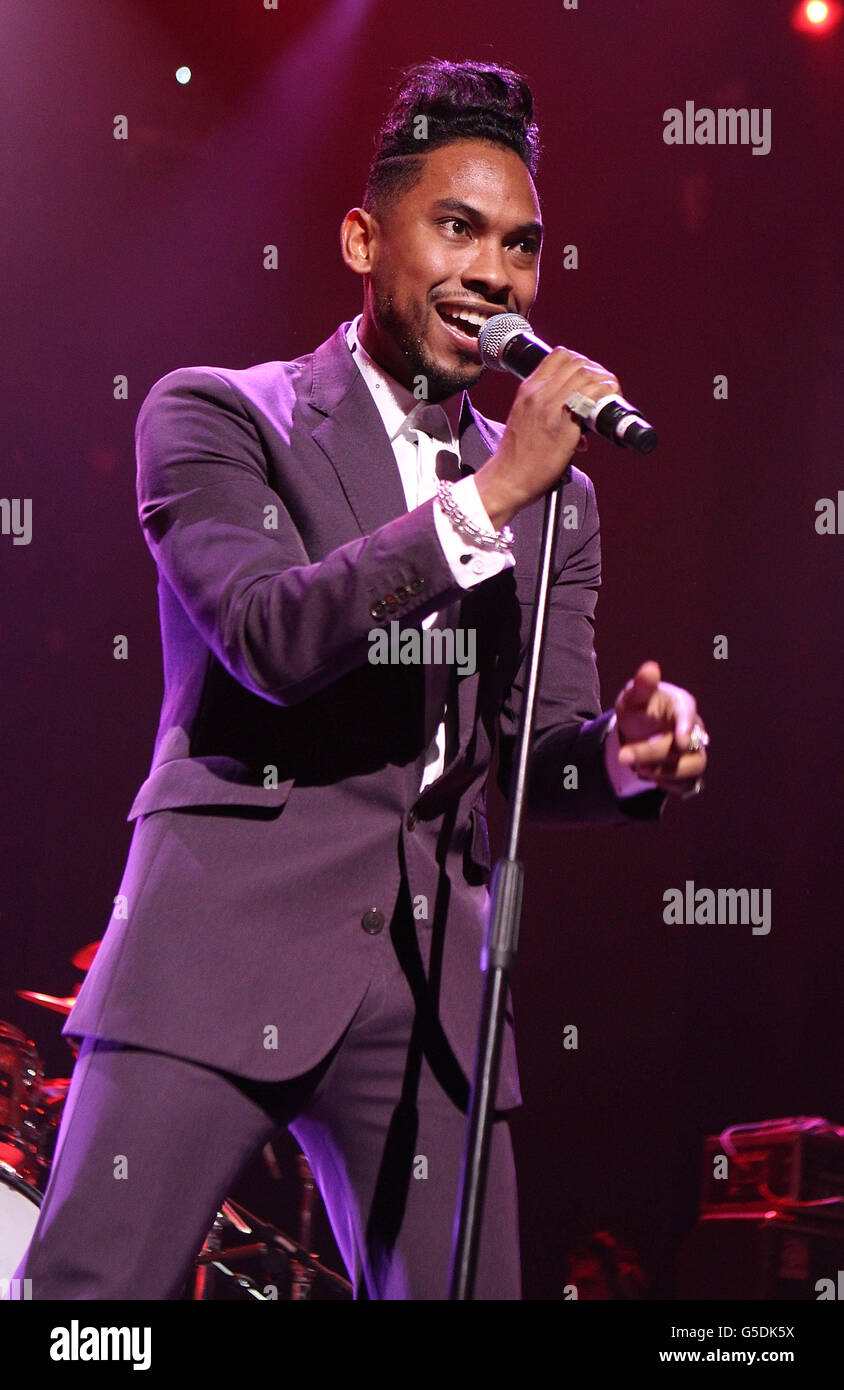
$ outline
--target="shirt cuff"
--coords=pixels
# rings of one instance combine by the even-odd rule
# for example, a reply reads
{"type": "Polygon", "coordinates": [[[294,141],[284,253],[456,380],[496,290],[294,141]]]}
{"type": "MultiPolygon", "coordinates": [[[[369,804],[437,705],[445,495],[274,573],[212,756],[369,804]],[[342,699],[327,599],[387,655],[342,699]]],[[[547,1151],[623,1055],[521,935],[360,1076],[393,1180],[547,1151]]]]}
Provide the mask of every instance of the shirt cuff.
{"type": "Polygon", "coordinates": [[[617,717],[613,711],[608,726],[608,731],[604,744],[604,755],[607,774],[617,798],[624,799],[658,787],[658,784],[639,777],[630,767],[619,762],[620,742],[617,726],[617,717]]]}
{"type": "MultiPolygon", "coordinates": [[[[436,529],[447,562],[457,583],[464,588],[471,588],[507,568],[511,568],[516,564],[511,552],[485,549],[474,544],[457,530],[439,505],[435,505],[434,512],[436,529]]],[[[452,494],[455,504],[472,523],[490,534],[494,534],[494,529],[478,493],[474,478],[467,476],[452,484],[452,494]]]]}

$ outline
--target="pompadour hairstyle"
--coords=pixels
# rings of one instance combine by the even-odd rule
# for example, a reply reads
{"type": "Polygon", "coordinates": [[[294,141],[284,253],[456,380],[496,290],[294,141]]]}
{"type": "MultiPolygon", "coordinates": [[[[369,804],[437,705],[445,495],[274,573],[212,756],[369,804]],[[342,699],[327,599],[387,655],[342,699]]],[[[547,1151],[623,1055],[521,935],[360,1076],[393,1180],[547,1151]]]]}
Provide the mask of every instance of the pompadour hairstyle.
{"type": "Polygon", "coordinates": [[[484,140],[513,149],[535,177],[541,149],[532,93],[526,78],[511,69],[481,62],[453,62],[432,58],[409,69],[402,75],[389,109],[376,136],[376,149],[370,166],[362,207],[383,221],[393,203],[411,189],[422,176],[425,155],[433,149],[463,138],[484,140]]]}

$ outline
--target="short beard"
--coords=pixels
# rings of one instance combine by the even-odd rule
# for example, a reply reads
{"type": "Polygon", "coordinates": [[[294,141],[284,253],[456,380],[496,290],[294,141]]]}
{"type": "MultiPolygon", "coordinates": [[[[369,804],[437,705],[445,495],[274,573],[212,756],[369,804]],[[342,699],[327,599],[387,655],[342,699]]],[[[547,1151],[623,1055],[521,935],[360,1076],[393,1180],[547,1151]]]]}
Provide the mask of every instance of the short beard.
{"type": "Polygon", "coordinates": [[[410,380],[423,376],[428,387],[424,399],[438,402],[474,385],[486,369],[484,363],[469,364],[463,369],[447,370],[428,356],[423,330],[406,323],[395,308],[392,295],[373,290],[373,317],[380,331],[390,336],[397,345],[406,363],[410,380]]]}

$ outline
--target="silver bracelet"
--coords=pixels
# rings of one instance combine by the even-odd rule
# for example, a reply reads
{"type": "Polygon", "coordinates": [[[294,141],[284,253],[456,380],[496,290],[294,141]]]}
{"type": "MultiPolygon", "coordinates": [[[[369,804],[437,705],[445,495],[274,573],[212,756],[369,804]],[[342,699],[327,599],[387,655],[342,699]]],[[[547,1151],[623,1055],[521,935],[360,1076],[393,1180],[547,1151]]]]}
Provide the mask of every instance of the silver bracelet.
{"type": "Polygon", "coordinates": [[[458,531],[474,544],[481,548],[502,552],[513,548],[515,538],[509,526],[504,526],[500,532],[486,532],[474,524],[459,508],[453,498],[451,483],[442,479],[439,483],[436,496],[442,510],[458,531]]]}

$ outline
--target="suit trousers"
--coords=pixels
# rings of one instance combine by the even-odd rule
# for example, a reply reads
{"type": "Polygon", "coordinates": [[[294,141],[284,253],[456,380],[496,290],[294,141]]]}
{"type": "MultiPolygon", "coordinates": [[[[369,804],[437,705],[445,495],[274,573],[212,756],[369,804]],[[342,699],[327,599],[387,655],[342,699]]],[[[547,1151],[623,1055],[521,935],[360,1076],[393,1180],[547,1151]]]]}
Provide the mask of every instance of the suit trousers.
{"type": "MultiPolygon", "coordinates": [[[[178,1299],[217,1211],[244,1167],[281,1128],[288,1127],[309,1161],[357,1299],[446,1299],[453,1225],[466,1124],[466,1093],[448,1084],[452,1068],[435,1054],[445,1043],[419,996],[419,983],[403,965],[413,956],[411,903],[405,884],[390,929],[393,949],[383,952],[368,990],[348,1027],[315,1068],[281,1082],[258,1082],[161,1052],[98,1038],[85,1038],[75,1066],[37,1226],[15,1278],[30,1280],[34,1300],[178,1299]]],[[[497,1112],[494,1124],[474,1298],[512,1300],[521,1298],[517,1197],[511,1137],[506,1112],[497,1112]]]]}

